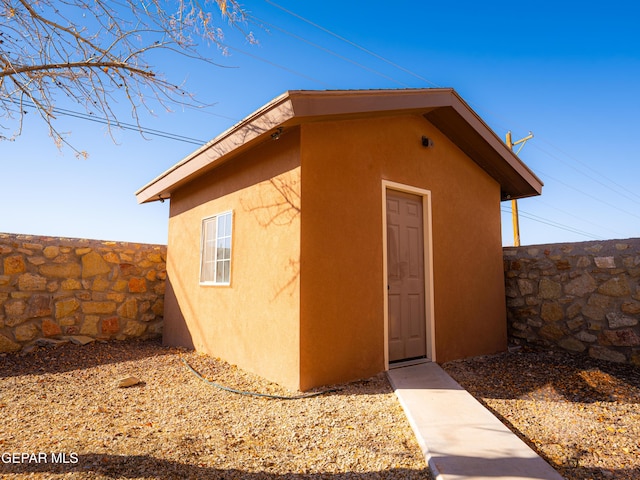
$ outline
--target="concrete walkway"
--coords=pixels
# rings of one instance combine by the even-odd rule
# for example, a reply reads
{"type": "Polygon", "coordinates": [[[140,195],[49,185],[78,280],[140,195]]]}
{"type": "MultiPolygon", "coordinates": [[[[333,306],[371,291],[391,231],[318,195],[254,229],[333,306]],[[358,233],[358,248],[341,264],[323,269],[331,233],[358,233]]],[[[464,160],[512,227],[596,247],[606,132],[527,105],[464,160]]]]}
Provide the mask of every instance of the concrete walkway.
{"type": "Polygon", "coordinates": [[[437,480],[482,479],[509,479],[520,480],[529,479],[562,480],[561,476],[547,463],[456,382],[436,363],[425,363],[417,365],[393,369],[387,372],[392,385],[415,433],[432,473],[437,480]]]}

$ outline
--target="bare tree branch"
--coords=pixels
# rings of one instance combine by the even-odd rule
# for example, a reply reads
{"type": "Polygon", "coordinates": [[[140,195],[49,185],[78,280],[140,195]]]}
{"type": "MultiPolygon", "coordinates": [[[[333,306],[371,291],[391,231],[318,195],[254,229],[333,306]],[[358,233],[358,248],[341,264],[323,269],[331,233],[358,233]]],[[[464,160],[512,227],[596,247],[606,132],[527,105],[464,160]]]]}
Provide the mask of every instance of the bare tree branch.
{"type": "Polygon", "coordinates": [[[8,66],[2,71],[0,71],[0,77],[24,74],[33,74],[39,71],[46,71],[52,77],[59,76],[54,72],[61,69],[65,75],[69,70],[87,68],[102,68],[107,74],[109,69],[120,69],[137,75],[154,77],[155,73],[145,70],[133,67],[125,62],[103,61],[93,61],[89,58],[87,61],[83,61],[42,65],[8,66]]]}
{"type": "Polygon", "coordinates": [[[0,140],[14,138],[22,133],[26,105],[33,105],[47,124],[55,143],[66,144],[66,139],[55,127],[55,108],[61,99],[70,99],[83,107],[88,114],[96,114],[105,118],[111,127],[118,125],[118,114],[113,106],[123,99],[129,104],[131,117],[138,126],[143,111],[153,114],[158,107],[168,110],[177,105],[198,105],[193,96],[177,82],[169,81],[150,64],[150,52],[177,53],[191,59],[217,64],[202,52],[201,40],[224,53],[224,33],[221,26],[226,20],[231,27],[239,30],[251,43],[255,43],[252,33],[244,30],[245,18],[243,10],[235,0],[0,0],[0,140]],[[7,135],[2,135],[1,131],[12,131],[7,135]]]}

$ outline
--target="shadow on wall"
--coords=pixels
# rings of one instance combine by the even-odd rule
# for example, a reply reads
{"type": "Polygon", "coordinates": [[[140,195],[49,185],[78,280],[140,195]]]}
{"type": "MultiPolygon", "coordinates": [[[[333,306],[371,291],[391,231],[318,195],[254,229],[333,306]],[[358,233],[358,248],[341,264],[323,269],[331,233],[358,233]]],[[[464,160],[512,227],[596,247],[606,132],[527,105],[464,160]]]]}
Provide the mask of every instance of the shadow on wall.
{"type": "MultiPolygon", "coordinates": [[[[163,341],[165,345],[182,346],[191,349],[195,348],[194,338],[206,339],[210,334],[203,329],[207,323],[201,319],[203,314],[194,303],[199,293],[194,289],[200,288],[196,282],[188,284],[180,278],[180,260],[169,254],[169,270],[166,286],[163,341]],[[187,323],[186,318],[201,320],[187,323]]],[[[283,227],[284,236],[290,230],[286,229],[300,218],[300,178],[297,170],[292,170],[261,182],[262,188],[257,189],[258,194],[249,200],[240,199],[240,208],[255,219],[259,228],[268,229],[283,227]]],[[[295,289],[300,273],[300,258],[289,257],[288,262],[280,266],[287,277],[274,287],[272,301],[285,294],[295,295],[295,289]]],[[[276,231],[276,235],[271,235],[274,242],[282,235],[276,231]]],[[[214,316],[216,311],[206,312],[214,316]]],[[[199,261],[200,254],[198,251],[197,256],[199,261]]]]}
{"type": "MultiPolygon", "coordinates": [[[[254,215],[259,225],[263,228],[267,228],[271,226],[289,226],[300,216],[301,210],[300,178],[298,174],[294,174],[290,171],[268,180],[269,189],[261,190],[260,198],[252,202],[240,200],[240,202],[244,210],[254,215]]],[[[288,263],[282,267],[292,275],[287,281],[280,285],[274,295],[273,300],[288,290],[290,295],[294,293],[291,289],[300,275],[300,258],[290,258],[288,263]]]]}
{"type": "MultiPolygon", "coordinates": [[[[170,346],[179,346],[194,350],[195,348],[192,336],[183,314],[182,308],[177,299],[172,281],[172,277],[168,275],[166,282],[165,304],[163,334],[163,345],[170,346]]],[[[187,298],[181,301],[190,303],[188,295],[187,298]]]]}
{"type": "Polygon", "coordinates": [[[172,194],[170,210],[170,217],[178,216],[201,204],[214,198],[220,198],[278,177],[299,167],[300,163],[299,144],[298,146],[299,129],[295,128],[284,133],[277,142],[267,141],[257,146],[247,154],[243,154],[233,160],[222,165],[196,179],[188,184],[188,188],[182,189],[172,194]]]}

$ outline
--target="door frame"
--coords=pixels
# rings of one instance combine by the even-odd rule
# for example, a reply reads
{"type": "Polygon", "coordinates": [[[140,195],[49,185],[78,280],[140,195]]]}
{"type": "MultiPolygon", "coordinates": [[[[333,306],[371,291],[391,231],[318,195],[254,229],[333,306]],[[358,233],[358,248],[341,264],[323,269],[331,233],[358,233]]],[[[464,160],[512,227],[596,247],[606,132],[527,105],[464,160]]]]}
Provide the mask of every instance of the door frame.
{"type": "Polygon", "coordinates": [[[436,361],[435,336],[434,294],[433,269],[432,216],[431,199],[431,191],[417,187],[386,180],[382,180],[382,231],[383,253],[382,263],[383,267],[383,283],[382,287],[384,310],[384,358],[385,370],[389,370],[389,331],[388,302],[387,225],[387,194],[389,190],[412,194],[422,198],[423,246],[425,293],[424,291],[425,309],[425,316],[426,354],[427,360],[436,361]]]}

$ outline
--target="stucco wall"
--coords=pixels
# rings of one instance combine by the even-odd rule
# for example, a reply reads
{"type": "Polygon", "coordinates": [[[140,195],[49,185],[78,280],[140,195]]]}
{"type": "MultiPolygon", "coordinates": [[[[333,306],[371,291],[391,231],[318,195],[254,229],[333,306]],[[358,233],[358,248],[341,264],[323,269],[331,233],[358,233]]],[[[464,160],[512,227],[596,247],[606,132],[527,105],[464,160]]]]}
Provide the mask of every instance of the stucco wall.
{"type": "Polygon", "coordinates": [[[297,134],[292,130],[275,142],[271,140],[172,194],[169,227],[169,245],[167,265],[169,284],[167,289],[164,343],[171,345],[187,345],[225,360],[293,389],[299,389],[299,278],[300,252],[299,247],[300,175],[297,134]],[[229,210],[233,211],[231,286],[199,285],[201,224],[202,219],[229,210]]]}
{"type": "Polygon", "coordinates": [[[120,339],[159,336],[162,330],[166,246],[81,239],[70,239],[1,233],[0,238],[0,351],[14,351],[38,343],[53,342],[79,336],[101,339],[120,339]]]}
{"type": "Polygon", "coordinates": [[[509,333],[511,342],[563,349],[587,354],[593,357],[618,362],[627,362],[640,365],[640,239],[628,239],[504,248],[504,259],[509,333]]]}
{"type": "Polygon", "coordinates": [[[386,282],[383,278],[383,258],[382,179],[432,191],[432,216],[436,361],[504,350],[506,346],[505,304],[500,231],[500,186],[420,115],[360,120],[319,122],[302,125],[302,205],[301,246],[303,258],[301,269],[301,372],[308,385],[327,383],[369,375],[384,370],[384,301],[386,282]],[[421,143],[422,134],[432,138],[435,146],[426,149],[421,143]]]}
{"type": "Polygon", "coordinates": [[[384,297],[387,293],[383,276],[383,179],[431,191],[432,203],[435,351],[437,361],[500,351],[506,348],[505,302],[500,229],[500,186],[421,115],[311,122],[284,130],[278,141],[268,140],[173,192],[169,225],[168,277],[164,342],[192,346],[294,389],[302,389],[369,376],[385,369],[384,297]],[[231,287],[199,286],[200,232],[202,218],[229,210],[234,212],[231,287]],[[423,134],[433,139],[433,148],[422,147],[423,134]]]}

